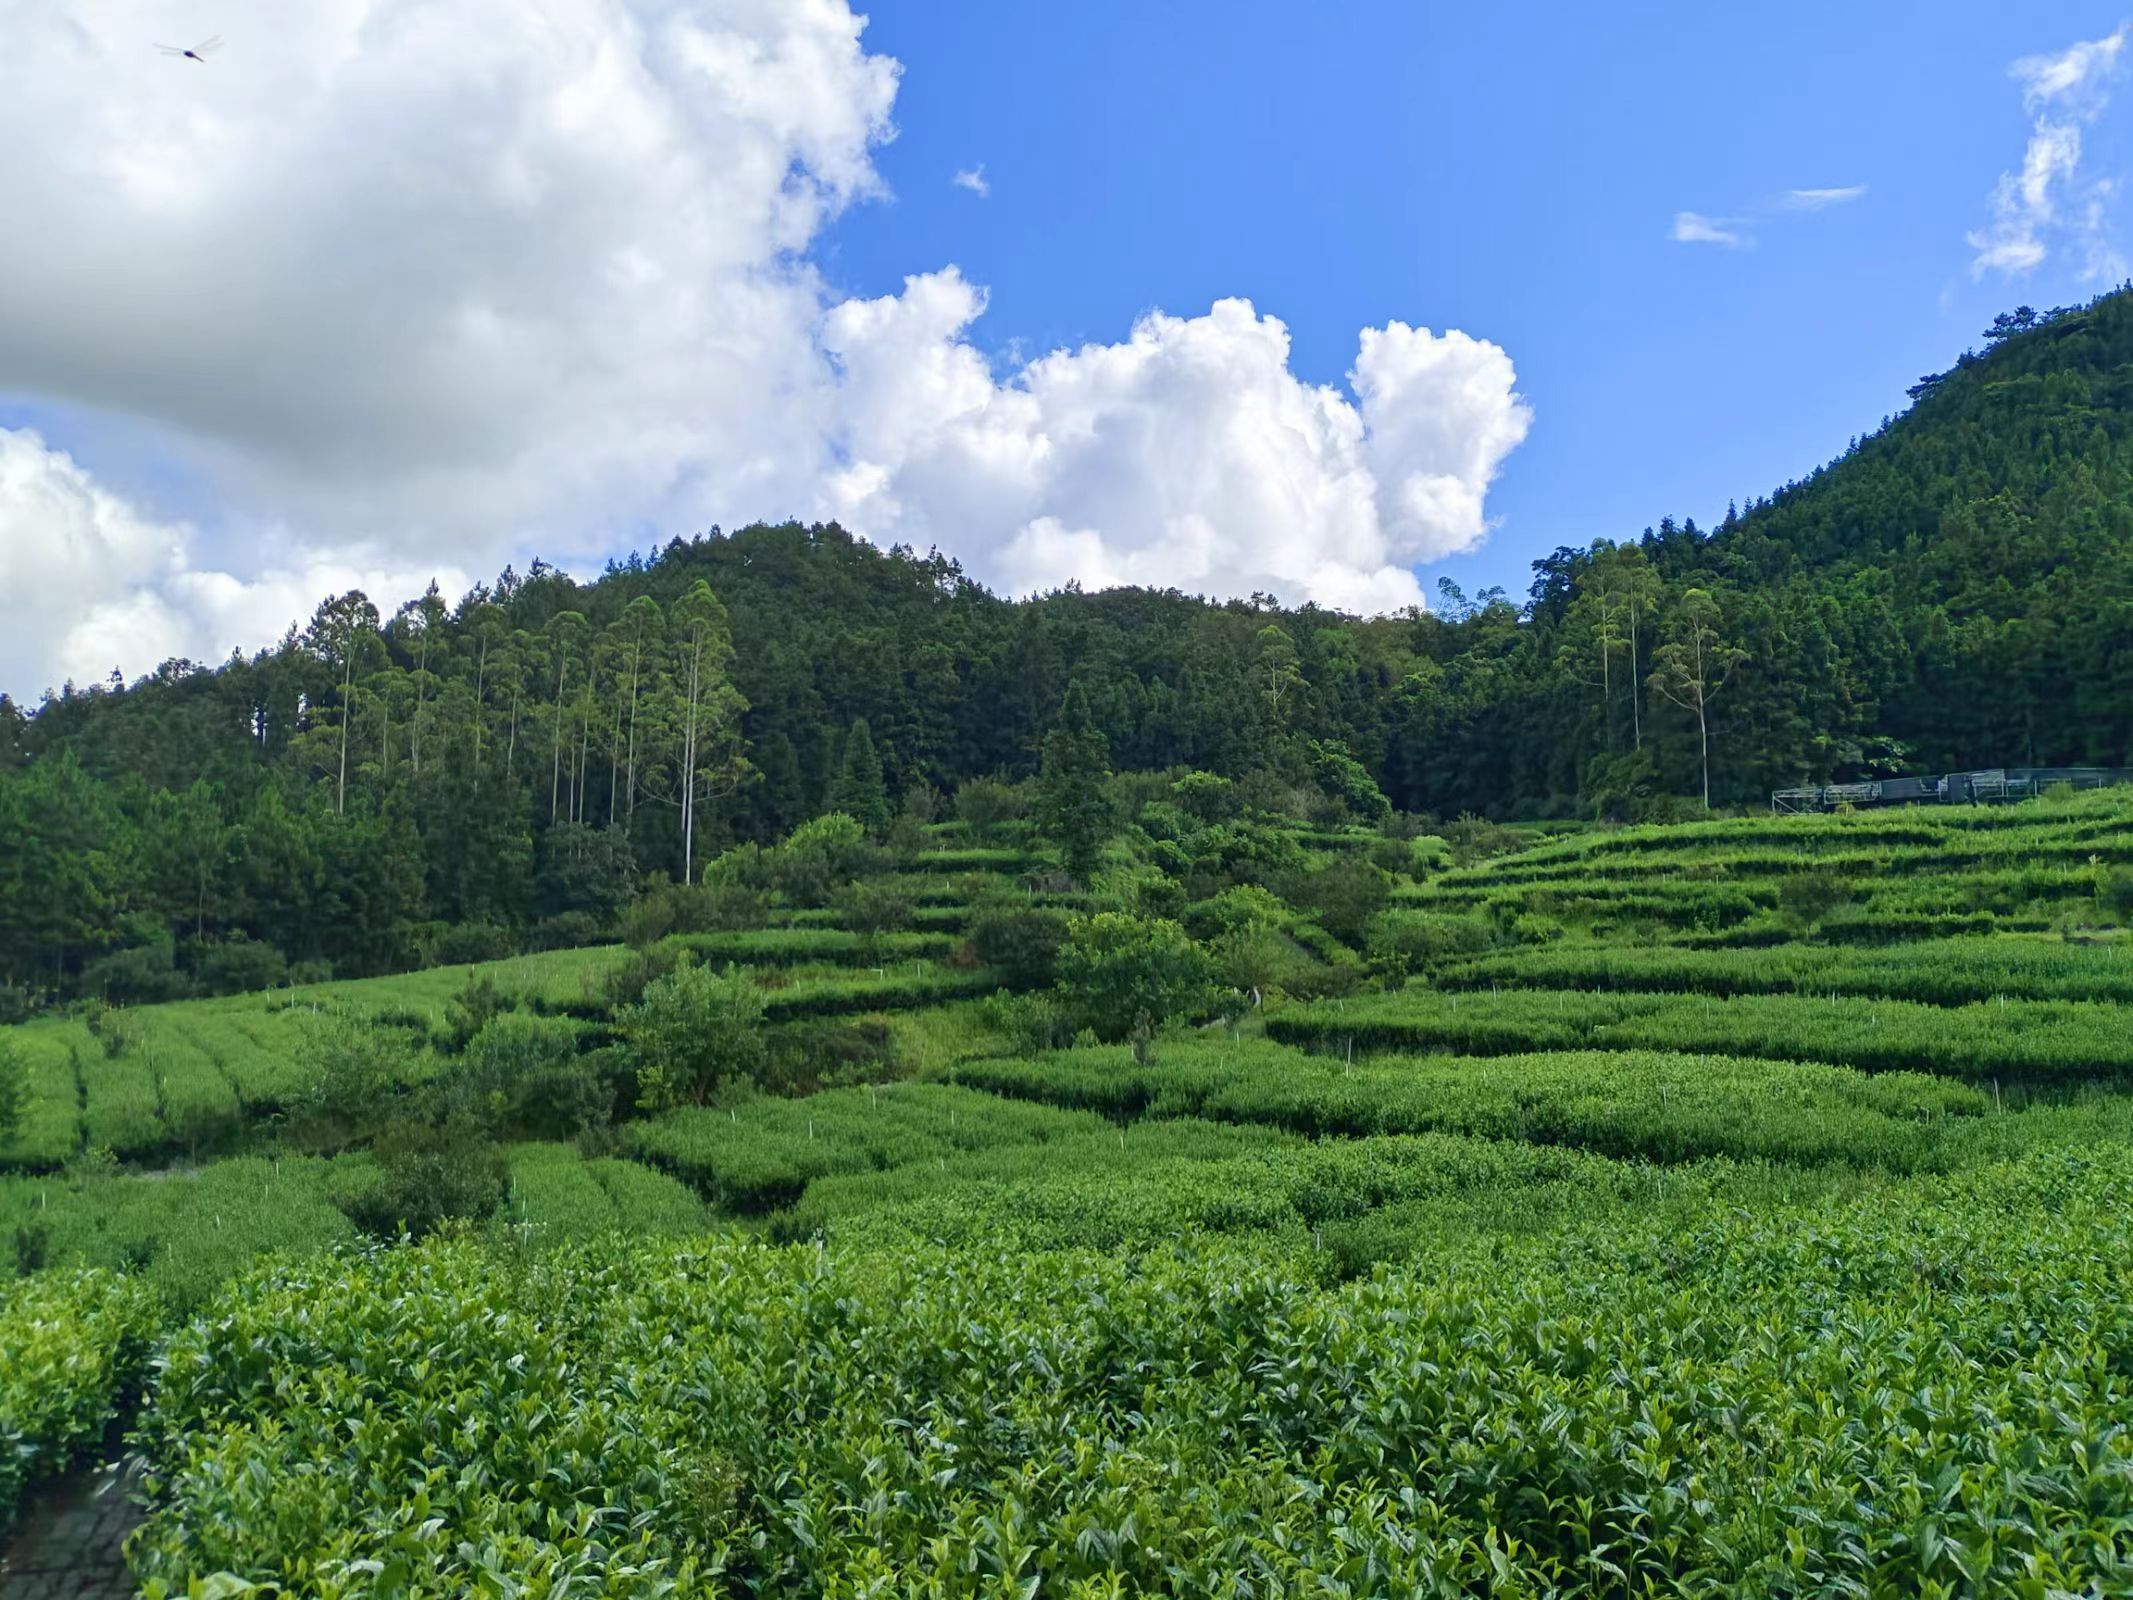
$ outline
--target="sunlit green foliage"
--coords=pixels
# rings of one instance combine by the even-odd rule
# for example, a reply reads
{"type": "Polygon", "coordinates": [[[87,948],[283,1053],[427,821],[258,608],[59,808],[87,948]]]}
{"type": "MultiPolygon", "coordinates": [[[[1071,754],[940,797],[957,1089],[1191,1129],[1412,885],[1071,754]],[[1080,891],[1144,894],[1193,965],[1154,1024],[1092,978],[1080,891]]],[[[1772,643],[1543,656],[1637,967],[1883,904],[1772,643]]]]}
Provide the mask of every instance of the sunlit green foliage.
{"type": "Polygon", "coordinates": [[[1173,1019],[1206,1009],[1212,1002],[1213,961],[1173,921],[1109,912],[1073,921],[1056,963],[1061,1002],[1077,1027],[1085,1027],[1101,1038],[1115,1040],[1138,1034],[1145,1039],[1173,1019]]]}
{"type": "Polygon", "coordinates": [[[752,1083],[762,1072],[765,1050],[762,1028],[763,998],[750,976],[736,972],[721,974],[692,959],[685,959],[672,973],[648,986],[639,1002],[617,1013],[614,1026],[626,1044],[640,1108],[654,1112],[685,1104],[701,1104],[721,1090],[752,1083]]]}
{"type": "Polygon", "coordinates": [[[66,1468],[78,1455],[98,1445],[109,1423],[116,1417],[123,1392],[140,1380],[160,1318],[154,1296],[139,1283],[111,1272],[84,1270],[44,1273],[11,1283],[0,1277],[0,1530],[7,1526],[27,1486],[66,1468]]]}
{"type": "Polygon", "coordinates": [[[2038,1159],[2022,1167],[1828,1204],[1583,1227],[1525,1242],[1510,1238],[1331,1284],[1300,1257],[1206,1247],[1119,1256],[697,1245],[554,1256],[512,1272],[466,1242],[270,1275],[246,1284],[175,1341],[147,1432],[156,1463],[154,1512],[135,1552],[144,1574],[175,1587],[218,1570],[322,1593],[350,1593],[347,1563],[383,1562],[406,1595],[456,1595],[478,1586],[485,1562],[546,1588],[570,1574],[615,1595],[707,1581],[767,1595],[1241,1593],[1863,1593],[2019,1593],[2040,1568],[2062,1593],[2111,1593],[2133,1581],[2120,1361],[2133,1299],[2123,1160],[2038,1159]]]}

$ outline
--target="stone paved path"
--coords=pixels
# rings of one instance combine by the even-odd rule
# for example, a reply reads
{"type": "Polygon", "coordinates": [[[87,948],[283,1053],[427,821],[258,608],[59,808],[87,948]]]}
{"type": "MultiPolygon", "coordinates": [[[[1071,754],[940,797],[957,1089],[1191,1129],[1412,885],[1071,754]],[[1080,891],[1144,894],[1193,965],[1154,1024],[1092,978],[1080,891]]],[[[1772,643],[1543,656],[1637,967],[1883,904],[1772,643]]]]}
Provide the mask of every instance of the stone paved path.
{"type": "Polygon", "coordinates": [[[132,1496],[132,1476],[114,1465],[88,1468],[36,1494],[0,1559],[0,1600],[128,1600],[137,1593],[123,1558],[123,1540],[142,1518],[132,1496]]]}

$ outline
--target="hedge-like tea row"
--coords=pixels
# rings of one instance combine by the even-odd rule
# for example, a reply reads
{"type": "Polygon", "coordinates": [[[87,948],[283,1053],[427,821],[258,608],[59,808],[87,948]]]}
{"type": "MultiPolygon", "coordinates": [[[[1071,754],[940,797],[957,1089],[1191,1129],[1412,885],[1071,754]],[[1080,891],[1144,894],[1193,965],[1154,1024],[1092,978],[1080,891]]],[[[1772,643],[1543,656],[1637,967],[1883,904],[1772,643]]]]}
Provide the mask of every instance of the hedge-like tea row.
{"type": "Polygon", "coordinates": [[[115,1273],[99,1271],[42,1272],[27,1278],[0,1281],[0,1531],[9,1523],[25,1491],[39,1480],[63,1471],[77,1456],[100,1443],[125,1391],[139,1383],[163,1310],[143,1285],[115,1273]]]}
{"type": "Polygon", "coordinates": [[[1010,848],[970,846],[926,851],[913,858],[914,869],[921,872],[946,873],[969,873],[978,872],[1008,874],[1024,872],[1042,864],[1043,858],[1028,851],[1010,848]]]}
{"type": "Polygon", "coordinates": [[[1005,1143],[880,1170],[823,1175],[811,1182],[795,1207],[770,1219],[771,1237],[783,1240],[829,1237],[907,1245],[942,1240],[989,1240],[1000,1249],[1107,1248],[1172,1240],[1197,1232],[1297,1231],[1303,1221],[1286,1188],[1271,1203],[1242,1202],[1247,1187],[1267,1188],[1273,1179],[1266,1166],[1236,1159],[1297,1148],[1299,1138],[1267,1126],[1175,1118],[1064,1134],[1036,1143],[1005,1143]]]}
{"type": "Polygon", "coordinates": [[[1380,1261],[1400,1262],[1459,1242],[1515,1237],[1617,1214],[1641,1223],[1666,1210],[1692,1217],[1714,1202],[1757,1207],[1830,1188],[1832,1171],[1711,1160],[1670,1167],[1615,1161],[1576,1149],[1433,1133],[1308,1141],[1266,1125],[1172,1119],[1034,1147],[1009,1147],[941,1165],[820,1179],[771,1229],[779,1239],[822,1237],[849,1245],[894,1250],[935,1243],[1027,1253],[1086,1248],[1113,1252],[1247,1238],[1287,1248],[1329,1275],[1352,1275],[1380,1261]]]}
{"type": "Polygon", "coordinates": [[[1664,1050],[1821,1062],[1875,1071],[1911,1071],[2013,1083],[2120,1077],[2133,1071],[2133,1043],[2121,1008],[2089,1002],[2000,1001],[1940,1007],[1901,1000],[1787,995],[1704,996],[1544,990],[1450,993],[1411,987],[1403,990],[1303,1006],[1267,1019],[1267,1035],[1282,1042],[1333,1052],[1437,1050],[1482,1056],[1571,1049],[1664,1050]]]}
{"type": "Polygon", "coordinates": [[[752,932],[673,935],[668,943],[694,952],[715,965],[731,964],[780,966],[816,963],[866,967],[918,960],[939,960],[953,953],[959,940],[939,932],[899,932],[868,936],[830,928],[787,928],[752,932]]]}
{"type": "Polygon", "coordinates": [[[1473,886],[1441,888],[1434,884],[1395,891],[1394,904],[1421,910],[1474,910],[1500,906],[1510,913],[1532,912],[1579,921],[1650,922],[1678,928],[1724,928],[1774,910],[1778,899],[1774,885],[1760,884],[1739,885],[1696,881],[1662,884],[1647,882],[1620,883],[1581,878],[1540,887],[1473,886]]]}
{"type": "Polygon", "coordinates": [[[628,1129],[632,1150],[687,1180],[723,1209],[756,1213],[794,1204],[810,1181],[827,1174],[872,1171],[920,1163],[946,1162],[965,1152],[1006,1144],[1034,1143],[1103,1129],[1096,1117],[1009,1100],[950,1085],[899,1083],[878,1087],[833,1090],[798,1100],[760,1099],[729,1110],[688,1108],[628,1129]]]}
{"type": "Polygon", "coordinates": [[[0,1245],[41,1258],[55,1268],[127,1268],[174,1307],[190,1307],[261,1255],[279,1250],[314,1250],[356,1240],[356,1230],[332,1201],[338,1184],[365,1158],[334,1160],[291,1156],[274,1159],[240,1157],[168,1174],[0,1178],[0,1245]]]}
{"type": "Polygon", "coordinates": [[[1434,979],[1442,987],[1576,988],[1731,995],[1800,993],[1882,997],[1951,1006],[2007,997],[2133,1003],[2133,949],[2121,944],[2083,945],[2032,937],[1949,937],[1934,942],[1859,949],[1796,944],[1752,951],[1698,950],[1678,947],[1561,944],[1493,955],[1440,969],[1434,979]]]}
{"type": "Polygon", "coordinates": [[[1813,872],[1866,881],[1878,878],[1959,875],[1988,877],[2035,872],[2040,882],[2093,877],[2096,866],[2133,863],[2133,830],[2108,840],[2040,837],[2005,829],[1998,833],[1916,847],[1903,846],[1822,853],[1778,848],[1707,851],[1690,848],[1657,848],[1641,853],[1547,861],[1533,853],[1500,858],[1482,865],[1445,874],[1445,888],[1531,886],[1570,881],[1647,881],[1666,876],[1728,881],[1779,879],[1813,872]]]}
{"type": "Polygon", "coordinates": [[[7,1039],[27,1064],[28,1092],[21,1122],[10,1139],[0,1140],[0,1170],[47,1171],[58,1167],[81,1148],[80,1097],[73,1050],[60,1030],[43,1026],[8,1029],[7,1039]]]}
{"type": "Polygon", "coordinates": [[[2122,794],[2095,794],[2067,801],[2004,807],[1954,808],[1913,807],[1856,814],[1735,819],[1589,831],[1546,842],[1512,856],[1447,874],[1452,881],[1510,881],[1511,875],[1565,869],[1581,872],[1603,871],[1623,859],[1647,870],[1766,859],[1786,863],[1771,870],[1798,870],[1801,862],[1878,858],[1924,862],[2101,852],[2107,860],[2133,847],[2133,819],[2122,794]]]}
{"type": "Polygon", "coordinates": [[[1071,1050],[1029,1061],[979,1061],[959,1068],[958,1079],[979,1088],[1125,1119],[1178,1116],[1261,1123],[1320,1138],[1439,1132],[1573,1146],[1618,1159],[1676,1163],[1721,1156],[1813,1166],[1835,1161],[1909,1172],[1949,1161],[1955,1122],[1990,1110],[1990,1096],[1967,1085],[1911,1073],[1872,1075],[1822,1065],[1648,1052],[1578,1052],[1469,1059],[1371,1057],[1353,1067],[1265,1042],[1168,1047],[1154,1064],[1139,1067],[1124,1049],[1071,1050]]]}
{"type": "MultiPolygon", "coordinates": [[[[1730,881],[1675,877],[1658,870],[1648,876],[1611,880],[1584,878],[1512,885],[1418,886],[1396,891],[1395,904],[1414,909],[1460,912],[1487,911],[1507,917],[1530,913],[1574,923],[1617,926],[1650,925],[1706,934],[1757,924],[1760,930],[1776,922],[1780,939],[1798,938],[1801,930],[1774,917],[1782,899],[1779,879],[1751,878],[1730,881]]],[[[1993,876],[1875,879],[1869,876],[1849,881],[1855,900],[1825,912],[1815,924],[1816,938],[1829,942],[1884,943],[1999,930],[2043,932],[2068,913],[2094,920],[2095,877],[2092,873],[2054,874],[2034,870],[1993,876]]]]}
{"type": "Polygon", "coordinates": [[[597,1237],[617,1231],[643,1235],[700,1231],[709,1222],[701,1201],[678,1180],[632,1161],[609,1159],[586,1160],[572,1145],[527,1142],[509,1149],[510,1191],[501,1220],[505,1226],[530,1228],[541,1242],[597,1237]]]}
{"type": "Polygon", "coordinates": [[[780,1022],[807,1017],[908,1009],[994,994],[1001,986],[998,976],[988,971],[936,971],[879,977],[842,975],[801,980],[767,992],[763,1013],[767,1021],[780,1022]]]}
{"type": "Polygon", "coordinates": [[[169,1006],[145,1009],[142,1015],[145,1036],[159,1039],[168,1034],[192,1049],[230,1083],[244,1115],[257,1118],[290,1108],[309,1085],[296,1059],[303,1011],[169,1006]]]}
{"type": "MultiPolygon", "coordinates": [[[[843,930],[844,912],[834,907],[816,908],[776,908],[765,914],[770,928],[843,930]]],[[[909,925],[918,931],[950,933],[960,930],[969,921],[970,909],[964,902],[944,905],[913,905],[908,914],[909,925]]]]}
{"type": "Polygon", "coordinates": [[[337,981],[220,1002],[222,1006],[338,1004],[362,1008],[403,1011],[441,1017],[444,1007],[473,978],[485,978],[501,992],[536,1007],[566,1007],[597,986],[606,973],[628,960],[628,951],[621,945],[601,945],[532,953],[488,962],[435,967],[381,978],[337,981]]]}
{"type": "Polygon", "coordinates": [[[1827,1204],[1600,1223],[1529,1242],[1499,1239],[1329,1286],[1311,1256],[1215,1247],[1114,1257],[711,1243],[574,1251],[504,1266],[471,1241],[271,1272],[241,1284],[174,1340],[146,1432],[155,1506],[133,1554],[154,1595],[224,1572],[311,1596],[542,1593],[933,1597],[1189,1595],[2102,1595],[2133,1589],[2133,1221],[2122,1199],[2133,1170],[2119,1151],[2105,1161],[2054,1159],[1827,1204]]]}

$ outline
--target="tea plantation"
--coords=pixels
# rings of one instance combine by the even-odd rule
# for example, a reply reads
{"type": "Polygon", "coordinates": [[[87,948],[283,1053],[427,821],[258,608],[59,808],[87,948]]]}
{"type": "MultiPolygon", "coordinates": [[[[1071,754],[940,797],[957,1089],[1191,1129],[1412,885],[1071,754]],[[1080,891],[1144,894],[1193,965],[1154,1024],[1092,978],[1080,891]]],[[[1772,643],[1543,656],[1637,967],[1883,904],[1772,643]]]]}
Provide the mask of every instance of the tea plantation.
{"type": "Polygon", "coordinates": [[[1028,830],[941,824],[901,852],[821,831],[720,859],[700,887],[648,893],[601,946],[149,1006],[52,1008],[0,1036],[19,1096],[0,1166],[0,1517],[78,1462],[137,1452],[147,1507],[127,1560],[146,1594],[772,1596],[2083,1596],[2133,1593],[2133,805],[2112,793],[2013,806],[1608,828],[1308,827],[1290,816],[1196,816],[1151,792],[1093,870],[1072,876],[1028,830]]]}

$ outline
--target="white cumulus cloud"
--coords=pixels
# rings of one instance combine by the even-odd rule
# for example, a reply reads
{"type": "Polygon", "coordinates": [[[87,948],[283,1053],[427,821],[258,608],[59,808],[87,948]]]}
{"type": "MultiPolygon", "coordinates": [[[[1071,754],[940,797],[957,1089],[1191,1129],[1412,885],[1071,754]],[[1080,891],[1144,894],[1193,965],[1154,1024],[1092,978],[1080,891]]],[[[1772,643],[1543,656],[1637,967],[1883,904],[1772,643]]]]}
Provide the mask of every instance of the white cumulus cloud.
{"type": "MultiPolygon", "coordinates": [[[[873,51],[846,0],[392,0],[220,0],[212,24],[228,42],[206,65],[159,56],[152,44],[187,29],[164,0],[0,0],[0,306],[0,392],[45,426],[39,495],[58,474],[85,504],[66,582],[47,564],[0,591],[5,687],[31,693],[67,673],[137,671],[170,652],[212,657],[269,641],[351,573],[392,589],[431,570],[487,573],[530,554],[587,563],[645,535],[792,515],[842,515],[875,538],[926,536],[1005,585],[1147,581],[1242,593],[1263,577],[1293,600],[1402,605],[1417,596],[1405,564],[1482,538],[1488,481],[1527,425],[1504,353],[1481,341],[1390,326],[1366,336],[1347,395],[1295,377],[1282,324],[1229,300],[1200,317],[1148,316],[1119,342],[1056,352],[998,377],[966,337],[984,297],[952,269],[915,277],[901,295],[839,304],[808,254],[832,218],[884,191],[872,153],[887,138],[902,65],[873,51]],[[64,455],[70,417],[112,421],[100,437],[136,440],[128,480],[195,485],[170,505],[123,506],[64,455]]],[[[0,526],[21,528],[31,488],[12,483],[0,526]]],[[[982,166],[956,178],[983,193],[982,166]]]]}
{"type": "Polygon", "coordinates": [[[105,681],[115,669],[131,679],[173,658],[215,663],[236,642],[269,643],[330,593],[361,587],[389,614],[397,602],[418,595],[432,578],[463,588],[469,580],[457,568],[366,562],[359,551],[337,559],[312,554],[295,565],[264,562],[242,576],[194,566],[195,530],[156,519],[102,486],[76,460],[29,429],[0,429],[0,651],[0,689],[33,690],[69,682],[85,687],[105,681]]]}
{"type": "Polygon", "coordinates": [[[2093,121],[2104,111],[2130,27],[2124,25],[2103,39],[2078,43],[2059,53],[2020,58],[2009,73],[2022,86],[2025,109],[2036,114],[2020,170],[2002,175],[1991,197],[1991,223],[1968,234],[1974,276],[1993,271],[2020,277],[2042,265],[2059,239],[2072,243],[2083,255],[2082,277],[2093,280],[2118,276],[2124,267],[2110,241],[2107,203],[2114,190],[2109,180],[2080,189],[2077,182],[2082,150],[2082,125],[2093,121]],[[2073,196],[2071,216],[2065,207],[2073,196]]]}
{"type": "Polygon", "coordinates": [[[1290,370],[1288,329],[1240,298],[1218,301],[1205,316],[1146,315],[1125,341],[1051,352],[1002,384],[963,334],[984,308],[983,294],[952,271],[911,278],[899,296],[843,303],[830,313],[823,338],[842,370],[845,424],[824,510],[866,535],[962,550],[980,575],[1019,593],[1065,584],[1142,583],[1229,594],[1265,589],[1290,598],[1378,612],[1422,603],[1410,565],[1472,548],[1487,532],[1483,498],[1504,457],[1522,440],[1531,420],[1508,356],[1489,342],[1395,323],[1363,332],[1349,395],[1302,381],[1290,370]]]}
{"type": "Polygon", "coordinates": [[[974,167],[958,170],[951,179],[953,185],[969,191],[982,198],[989,196],[990,186],[984,172],[984,167],[982,163],[974,167]]]}
{"type": "Polygon", "coordinates": [[[0,251],[0,303],[40,311],[0,319],[0,387],[154,419],[196,440],[234,501],[337,538],[384,538],[414,549],[516,529],[592,532],[669,507],[684,516],[706,472],[731,491],[794,480],[780,407],[817,384],[810,336],[821,294],[802,252],[830,216],[878,187],[869,149],[888,132],[898,66],[860,47],[861,22],[838,0],[459,0],[447,7],[388,0],[226,0],[216,16],[229,45],[204,67],[151,50],[168,8],[145,0],[88,0],[58,8],[0,1],[13,47],[0,55],[0,214],[9,217],[10,247],[0,251]]]}

